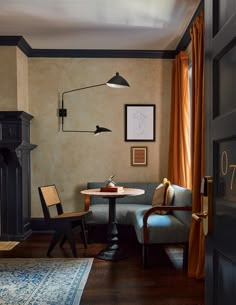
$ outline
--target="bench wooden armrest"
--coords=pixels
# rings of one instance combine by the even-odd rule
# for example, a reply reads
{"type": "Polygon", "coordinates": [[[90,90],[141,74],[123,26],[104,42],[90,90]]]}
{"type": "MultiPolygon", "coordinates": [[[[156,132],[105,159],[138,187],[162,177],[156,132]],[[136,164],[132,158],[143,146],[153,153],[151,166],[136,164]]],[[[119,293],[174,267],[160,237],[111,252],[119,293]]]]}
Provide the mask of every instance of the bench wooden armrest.
{"type": "Polygon", "coordinates": [[[149,239],[148,232],[148,227],[147,225],[148,217],[152,214],[157,211],[192,211],[192,207],[190,206],[157,206],[152,208],[151,208],[145,212],[144,216],[143,217],[143,231],[144,245],[146,242],[147,244],[149,239]]]}

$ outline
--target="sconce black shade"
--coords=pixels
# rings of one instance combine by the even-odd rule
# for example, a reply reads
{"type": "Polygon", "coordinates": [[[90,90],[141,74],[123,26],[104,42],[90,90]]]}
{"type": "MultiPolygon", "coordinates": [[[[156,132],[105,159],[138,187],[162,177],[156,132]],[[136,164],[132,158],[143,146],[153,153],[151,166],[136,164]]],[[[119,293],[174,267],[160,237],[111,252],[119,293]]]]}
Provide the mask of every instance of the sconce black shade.
{"type": "Polygon", "coordinates": [[[65,132],[84,132],[93,133],[97,135],[103,132],[111,132],[111,130],[104,127],[100,127],[97,125],[95,131],[85,130],[65,130],[64,127],[64,119],[67,115],[67,109],[64,108],[64,95],[71,92],[92,88],[106,85],[112,88],[125,88],[130,87],[130,86],[126,80],[117,72],[115,76],[110,79],[107,83],[103,83],[95,85],[92,85],[88,86],[65,91],[62,94],[62,106],[59,110],[58,112],[61,119],[62,131],[65,132]]]}
{"type": "Polygon", "coordinates": [[[130,86],[126,80],[121,76],[120,76],[118,72],[117,72],[115,76],[110,79],[106,84],[110,87],[115,88],[123,88],[130,87],[130,86]]]}
{"type": "Polygon", "coordinates": [[[96,135],[98,135],[103,132],[111,132],[111,130],[103,127],[98,127],[100,126],[96,125],[96,129],[94,133],[96,135]]]}

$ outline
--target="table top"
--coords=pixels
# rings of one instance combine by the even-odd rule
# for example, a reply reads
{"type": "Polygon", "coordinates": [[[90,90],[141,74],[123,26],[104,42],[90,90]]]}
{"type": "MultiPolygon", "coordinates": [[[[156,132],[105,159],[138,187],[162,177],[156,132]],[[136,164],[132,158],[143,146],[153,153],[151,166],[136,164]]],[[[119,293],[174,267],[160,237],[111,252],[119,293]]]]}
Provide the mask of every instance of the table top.
{"type": "Polygon", "coordinates": [[[96,196],[105,197],[117,197],[134,196],[141,195],[145,193],[146,192],[142,189],[130,188],[124,188],[124,190],[123,191],[115,192],[102,192],[101,193],[100,188],[96,188],[98,189],[92,189],[82,190],[80,193],[84,195],[96,196]]]}

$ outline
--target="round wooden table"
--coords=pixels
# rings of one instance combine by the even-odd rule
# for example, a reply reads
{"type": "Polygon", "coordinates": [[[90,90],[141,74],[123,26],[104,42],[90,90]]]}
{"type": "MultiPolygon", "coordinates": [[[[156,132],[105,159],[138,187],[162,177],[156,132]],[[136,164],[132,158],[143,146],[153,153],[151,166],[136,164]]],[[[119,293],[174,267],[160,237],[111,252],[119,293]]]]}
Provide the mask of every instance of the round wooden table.
{"type": "Polygon", "coordinates": [[[116,221],[116,198],[122,198],[128,196],[135,196],[144,194],[145,191],[141,189],[129,188],[124,188],[124,190],[120,192],[101,192],[100,189],[89,189],[81,191],[81,194],[86,195],[93,196],[97,196],[109,199],[109,215],[108,222],[107,241],[108,243],[105,249],[104,249],[95,257],[105,260],[109,260],[114,261],[126,258],[127,256],[126,252],[119,246],[118,233],[116,221]]]}

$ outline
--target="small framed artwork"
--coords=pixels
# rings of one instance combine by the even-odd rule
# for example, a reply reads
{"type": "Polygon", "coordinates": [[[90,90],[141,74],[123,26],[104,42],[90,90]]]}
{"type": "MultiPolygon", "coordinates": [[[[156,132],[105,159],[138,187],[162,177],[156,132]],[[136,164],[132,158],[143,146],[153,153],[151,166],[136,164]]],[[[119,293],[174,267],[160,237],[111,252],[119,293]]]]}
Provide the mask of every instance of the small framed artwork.
{"type": "Polygon", "coordinates": [[[131,165],[134,166],[147,166],[147,148],[146,146],[136,147],[132,146],[131,149],[131,165]]]}
{"type": "Polygon", "coordinates": [[[125,107],[125,141],[155,141],[155,104],[126,104],[125,107]]]}

